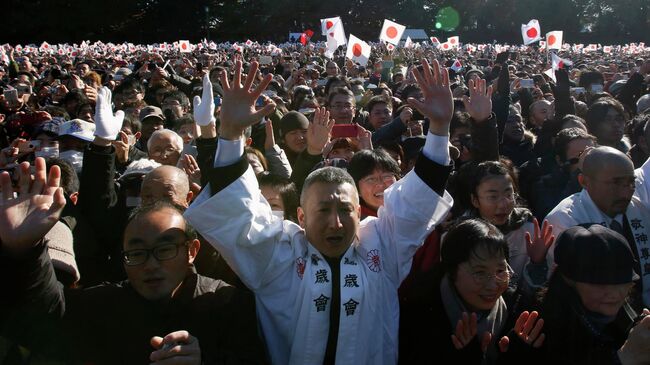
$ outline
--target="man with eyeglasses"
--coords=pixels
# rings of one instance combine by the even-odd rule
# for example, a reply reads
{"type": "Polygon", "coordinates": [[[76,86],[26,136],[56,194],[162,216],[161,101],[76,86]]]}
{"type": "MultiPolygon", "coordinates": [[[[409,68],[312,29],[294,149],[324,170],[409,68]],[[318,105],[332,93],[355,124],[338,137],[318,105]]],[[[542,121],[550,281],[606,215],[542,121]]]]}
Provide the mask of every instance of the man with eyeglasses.
{"type": "MultiPolygon", "coordinates": [[[[641,168],[635,171],[632,162],[627,155],[612,147],[602,146],[585,151],[581,174],[577,177],[584,190],[563,199],[545,218],[553,227],[553,236],[558,237],[565,229],[579,224],[592,223],[600,224],[618,232],[626,238],[636,258],[636,271],[642,273],[633,305],[638,310],[650,306],[650,255],[648,248],[650,229],[650,189],[645,179],[650,165],[647,161],[641,168]]],[[[550,268],[553,262],[554,245],[548,249],[547,262],[550,268]]]]}
{"type": "Polygon", "coordinates": [[[0,306],[3,324],[0,333],[48,359],[55,359],[70,363],[119,364],[131,363],[200,364],[264,364],[263,348],[258,338],[254,302],[251,296],[220,281],[198,275],[192,265],[201,245],[192,228],[186,222],[180,209],[170,203],[162,202],[140,208],[133,213],[124,232],[122,257],[128,280],[120,283],[105,284],[90,288],[66,290],[58,283],[42,238],[58,220],[66,202],[59,184],[61,171],[54,165],[46,178],[45,161],[37,157],[33,176],[28,163],[21,164],[20,196],[10,195],[11,181],[7,172],[0,174],[0,275],[4,280],[0,306]]]}
{"type": "Polygon", "coordinates": [[[336,124],[352,124],[356,113],[356,103],[353,92],[348,89],[343,87],[335,88],[330,94],[328,98],[328,108],[331,118],[334,119],[336,124]]]}

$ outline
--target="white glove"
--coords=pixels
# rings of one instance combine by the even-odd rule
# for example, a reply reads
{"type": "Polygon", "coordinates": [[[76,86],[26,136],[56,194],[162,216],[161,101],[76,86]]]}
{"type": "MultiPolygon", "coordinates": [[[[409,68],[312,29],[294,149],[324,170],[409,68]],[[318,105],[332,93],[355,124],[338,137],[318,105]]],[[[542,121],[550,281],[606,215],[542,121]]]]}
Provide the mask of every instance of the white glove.
{"type": "Polygon", "coordinates": [[[206,126],[216,121],[214,114],[215,109],[213,97],[212,83],[210,81],[208,74],[203,76],[203,88],[202,97],[196,96],[193,99],[193,113],[195,122],[200,126],[206,126]]]}
{"type": "Polygon", "coordinates": [[[107,87],[103,87],[98,91],[97,96],[95,114],[94,118],[96,127],[94,135],[103,139],[110,140],[115,140],[122,127],[124,116],[124,112],[120,110],[113,114],[112,109],[112,93],[107,87]]]}

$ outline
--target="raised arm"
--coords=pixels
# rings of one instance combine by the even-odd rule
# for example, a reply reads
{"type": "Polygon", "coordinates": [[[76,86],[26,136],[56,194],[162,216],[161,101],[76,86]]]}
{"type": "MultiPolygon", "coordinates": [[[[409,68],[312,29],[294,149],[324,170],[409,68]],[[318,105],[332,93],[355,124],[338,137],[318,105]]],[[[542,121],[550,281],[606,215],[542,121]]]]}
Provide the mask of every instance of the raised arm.
{"type": "MultiPolygon", "coordinates": [[[[219,139],[213,167],[201,172],[207,176],[208,185],[185,213],[186,218],[211,244],[215,246],[246,285],[253,290],[262,287],[269,276],[264,275],[289,261],[278,260],[275,250],[285,250],[291,247],[279,245],[283,234],[283,221],[273,218],[270,207],[261,194],[254,174],[243,155],[244,141],[243,137],[245,129],[273,111],[275,106],[272,102],[259,110],[255,110],[255,102],[273,77],[267,74],[257,86],[252,86],[258,71],[258,63],[253,61],[247,77],[242,84],[241,79],[242,60],[236,60],[234,79],[228,80],[224,74],[220,80],[223,87],[223,101],[220,117],[221,122],[219,139]]],[[[207,117],[203,120],[196,120],[199,125],[210,123],[207,117]]],[[[201,99],[196,99],[194,109],[200,109],[201,99]]],[[[204,90],[209,89],[205,85],[210,80],[204,79],[204,90]]],[[[211,101],[204,99],[203,103],[211,101]]]]}

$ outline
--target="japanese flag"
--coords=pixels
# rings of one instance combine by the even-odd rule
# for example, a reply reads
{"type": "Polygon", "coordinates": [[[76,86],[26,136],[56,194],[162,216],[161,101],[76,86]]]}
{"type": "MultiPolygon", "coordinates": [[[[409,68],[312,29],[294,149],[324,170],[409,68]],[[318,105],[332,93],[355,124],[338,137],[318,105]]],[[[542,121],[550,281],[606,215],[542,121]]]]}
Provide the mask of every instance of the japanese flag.
{"type": "Polygon", "coordinates": [[[47,42],[43,42],[40,46],[40,51],[44,52],[48,52],[50,50],[50,46],[47,42]]]}
{"type": "Polygon", "coordinates": [[[612,47],[610,46],[604,46],[603,48],[603,52],[608,54],[612,52],[612,47]]]}
{"type": "Polygon", "coordinates": [[[566,59],[564,59],[558,56],[553,52],[551,53],[552,61],[552,69],[555,70],[563,69],[566,66],[570,66],[573,64],[570,60],[566,59]]]}
{"type": "Polygon", "coordinates": [[[341,21],[340,17],[334,17],[330,18],[320,19],[321,23],[322,35],[326,36],[336,23],[341,21]]]}
{"type": "Polygon", "coordinates": [[[457,59],[456,59],[452,65],[450,67],[454,72],[458,73],[463,67],[461,62],[457,59]]]}
{"type": "Polygon", "coordinates": [[[447,41],[453,49],[454,48],[458,48],[459,46],[459,36],[452,36],[454,37],[449,37],[447,41]]]}
{"type": "Polygon", "coordinates": [[[540,27],[539,23],[537,19],[531,19],[528,24],[522,24],[521,29],[523,40],[524,45],[528,45],[537,41],[541,40],[541,34],[540,27]]]}
{"type": "Polygon", "coordinates": [[[448,41],[438,45],[438,49],[445,51],[448,51],[452,49],[453,47],[448,41]]]}
{"type": "Polygon", "coordinates": [[[245,44],[247,47],[251,47],[253,44],[253,43],[249,38],[245,43],[245,44]]]}
{"type": "Polygon", "coordinates": [[[404,44],[404,48],[413,48],[413,43],[410,37],[407,37],[407,38],[404,44]]]}
{"type": "Polygon", "coordinates": [[[595,44],[589,44],[587,48],[587,50],[592,51],[596,51],[598,48],[599,47],[595,44]]]}
{"type": "Polygon", "coordinates": [[[396,45],[398,44],[404,32],[406,27],[392,21],[385,19],[383,25],[380,35],[379,39],[386,42],[396,45]]]}
{"type": "Polygon", "coordinates": [[[473,45],[468,45],[466,48],[467,52],[472,53],[474,53],[476,51],[476,47],[472,46],[473,45]]]}
{"type": "Polygon", "coordinates": [[[553,49],[558,50],[560,50],[562,46],[563,42],[563,31],[551,31],[546,34],[546,45],[548,49],[549,50],[553,49]]]}
{"type": "Polygon", "coordinates": [[[437,46],[441,43],[437,37],[433,36],[434,37],[430,37],[431,42],[433,46],[437,46]]]}
{"type": "Polygon", "coordinates": [[[343,26],[340,17],[330,18],[335,20],[329,20],[325,22],[323,27],[328,31],[325,33],[327,41],[327,49],[332,52],[336,50],[336,48],[347,43],[343,26]]]}
{"type": "Polygon", "coordinates": [[[552,68],[545,71],[544,70],[544,74],[548,76],[550,78],[555,82],[557,82],[554,70],[552,68]]]}
{"type": "Polygon", "coordinates": [[[539,43],[540,49],[545,49],[546,47],[546,41],[540,41],[539,43]]]}
{"type": "Polygon", "coordinates": [[[389,43],[389,44],[386,45],[386,46],[389,51],[393,51],[395,48],[395,46],[394,45],[389,43]]]}
{"type": "Polygon", "coordinates": [[[63,48],[59,48],[58,50],[58,54],[60,55],[64,55],[65,53],[64,49],[63,48]]]}
{"type": "Polygon", "coordinates": [[[367,63],[371,53],[371,47],[365,42],[350,34],[350,38],[347,47],[346,58],[350,59],[355,62],[359,63],[361,66],[365,66],[367,63]]]}
{"type": "Polygon", "coordinates": [[[178,46],[181,53],[187,53],[191,52],[191,46],[189,41],[187,40],[181,40],[178,42],[178,46]]]}

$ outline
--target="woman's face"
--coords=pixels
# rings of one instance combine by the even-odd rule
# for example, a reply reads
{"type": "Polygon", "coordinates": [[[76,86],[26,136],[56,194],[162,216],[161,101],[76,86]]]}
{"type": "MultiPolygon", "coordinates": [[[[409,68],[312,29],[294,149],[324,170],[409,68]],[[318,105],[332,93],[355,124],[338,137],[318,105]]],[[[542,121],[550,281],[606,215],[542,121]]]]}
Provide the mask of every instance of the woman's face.
{"type": "Polygon", "coordinates": [[[587,310],[607,316],[615,316],[623,305],[628,294],[634,283],[629,283],[613,285],[601,285],[576,282],[575,287],[581,299],[583,305],[587,310]]]}
{"type": "Polygon", "coordinates": [[[262,194],[266,200],[267,200],[273,211],[280,211],[284,212],[285,207],[279,192],[271,186],[267,185],[262,185],[260,188],[262,194]]]}
{"type": "Polygon", "coordinates": [[[383,205],[384,199],[383,201],[384,190],[396,182],[396,177],[393,173],[384,171],[379,169],[376,169],[369,175],[359,180],[359,194],[367,206],[376,210],[383,205]]]}
{"type": "Polygon", "coordinates": [[[491,255],[486,249],[478,248],[475,255],[471,256],[470,260],[462,263],[458,266],[454,283],[455,288],[465,304],[466,308],[471,311],[483,311],[492,309],[499,298],[508,287],[510,275],[510,270],[504,257],[500,255],[496,256],[491,255]]]}
{"type": "Polygon", "coordinates": [[[285,146],[293,152],[296,153],[301,153],[307,146],[307,139],[306,141],[307,133],[307,129],[296,129],[285,133],[284,138],[285,146]]]}
{"type": "Polygon", "coordinates": [[[264,168],[257,155],[253,153],[247,153],[246,155],[247,159],[253,170],[256,175],[264,171],[264,168]]]}
{"type": "Polygon", "coordinates": [[[509,177],[501,175],[493,175],[485,177],[477,187],[472,195],[472,204],[479,212],[480,217],[495,225],[499,226],[505,224],[514,208],[515,196],[513,185],[509,177]]]}

